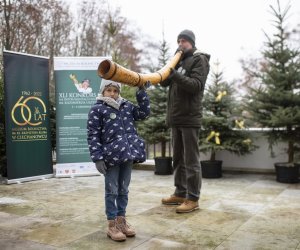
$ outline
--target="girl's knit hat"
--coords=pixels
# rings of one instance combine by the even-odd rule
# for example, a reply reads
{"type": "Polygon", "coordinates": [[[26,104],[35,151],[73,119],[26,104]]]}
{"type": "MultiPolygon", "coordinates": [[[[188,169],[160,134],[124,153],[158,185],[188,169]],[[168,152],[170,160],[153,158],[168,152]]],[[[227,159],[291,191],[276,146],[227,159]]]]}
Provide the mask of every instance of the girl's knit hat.
{"type": "Polygon", "coordinates": [[[104,91],[107,87],[112,86],[116,87],[119,91],[120,94],[121,90],[121,84],[117,82],[110,80],[102,79],[101,82],[101,84],[99,92],[101,94],[103,94],[104,91]]]}

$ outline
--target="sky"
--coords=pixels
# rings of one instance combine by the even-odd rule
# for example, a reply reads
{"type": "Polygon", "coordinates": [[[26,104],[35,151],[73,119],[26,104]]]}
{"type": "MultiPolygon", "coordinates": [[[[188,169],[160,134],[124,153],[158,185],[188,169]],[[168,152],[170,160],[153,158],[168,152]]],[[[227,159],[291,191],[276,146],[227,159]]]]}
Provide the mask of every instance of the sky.
{"type": "MultiPolygon", "coordinates": [[[[114,7],[120,7],[122,16],[126,17],[132,25],[136,26],[139,30],[141,35],[156,42],[161,41],[163,32],[165,39],[169,45],[171,50],[175,52],[177,45],[177,37],[180,32],[185,29],[190,29],[195,33],[196,39],[196,47],[200,50],[211,55],[211,65],[218,61],[224,74],[225,80],[229,81],[240,78],[242,73],[241,64],[239,60],[243,58],[258,57],[266,38],[264,32],[271,35],[276,31],[271,21],[275,19],[271,12],[270,5],[277,6],[277,0],[163,0],[107,0],[110,6],[114,7]]],[[[297,24],[300,24],[300,0],[280,0],[282,10],[289,4],[291,5],[287,22],[288,27],[295,28],[297,24]]]]}

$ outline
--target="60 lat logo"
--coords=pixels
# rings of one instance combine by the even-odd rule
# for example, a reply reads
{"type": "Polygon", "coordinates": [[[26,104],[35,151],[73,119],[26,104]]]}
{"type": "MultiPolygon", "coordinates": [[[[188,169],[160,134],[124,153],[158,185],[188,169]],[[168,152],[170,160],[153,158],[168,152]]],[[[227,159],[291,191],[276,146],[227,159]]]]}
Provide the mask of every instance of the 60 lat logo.
{"type": "Polygon", "coordinates": [[[11,116],[14,123],[20,126],[28,125],[35,126],[41,125],[43,120],[44,122],[46,115],[46,107],[44,103],[40,98],[33,96],[27,97],[25,100],[23,95],[22,95],[14,106],[11,112],[11,116]],[[43,110],[43,113],[40,112],[39,107],[35,106],[34,108],[34,112],[33,113],[27,103],[27,102],[31,100],[37,102],[41,105],[38,106],[42,106],[43,110]],[[15,111],[19,109],[20,109],[20,113],[19,120],[16,119],[15,111]]]}

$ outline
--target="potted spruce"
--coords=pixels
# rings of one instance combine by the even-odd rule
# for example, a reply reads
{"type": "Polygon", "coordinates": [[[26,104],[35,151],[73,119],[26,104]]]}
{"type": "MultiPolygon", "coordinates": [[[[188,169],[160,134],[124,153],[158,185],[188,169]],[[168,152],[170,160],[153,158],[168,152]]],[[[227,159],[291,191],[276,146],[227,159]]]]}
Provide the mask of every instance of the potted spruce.
{"type": "MultiPolygon", "coordinates": [[[[166,175],[173,173],[172,161],[172,157],[166,155],[168,142],[170,142],[170,128],[167,127],[165,121],[167,106],[167,95],[168,89],[157,84],[149,89],[148,90],[149,97],[151,101],[151,115],[147,120],[143,122],[143,126],[141,130],[141,134],[146,140],[150,144],[160,144],[160,150],[161,156],[154,156],[155,166],[155,174],[166,175]]],[[[160,47],[159,66],[153,71],[156,71],[166,64],[169,58],[168,54],[169,48],[164,38],[160,47]]]]}
{"type": "Polygon", "coordinates": [[[200,136],[200,152],[211,154],[209,160],[201,161],[202,174],[203,178],[218,178],[222,177],[222,161],[216,159],[216,151],[226,150],[234,154],[243,155],[252,152],[256,147],[250,138],[250,134],[245,129],[244,120],[237,116],[238,111],[237,108],[238,106],[234,97],[234,88],[223,80],[223,73],[218,68],[218,62],[212,72],[212,81],[207,87],[204,96],[203,105],[204,109],[203,111],[202,126],[200,136]]]}
{"type": "Polygon", "coordinates": [[[290,38],[291,33],[286,30],[285,22],[290,6],[281,11],[280,6],[278,1],[278,8],[271,7],[275,20],[274,20],[276,31],[271,38],[266,34],[267,41],[263,51],[259,69],[245,67],[248,78],[252,84],[249,84],[249,94],[246,98],[250,101],[246,103],[246,107],[255,122],[260,126],[270,130],[265,133],[268,139],[271,155],[274,155],[273,146],[279,142],[286,142],[286,151],[287,161],[275,163],[276,178],[278,182],[291,183],[295,183],[299,182],[299,161],[297,164],[295,156],[300,147],[300,49],[299,44],[292,44],[290,38]]]}
{"type": "Polygon", "coordinates": [[[166,109],[166,102],[167,97],[166,88],[159,86],[161,85],[156,85],[155,87],[148,91],[151,102],[151,115],[143,124],[144,128],[143,129],[143,137],[146,138],[147,142],[151,144],[160,144],[160,156],[154,156],[155,168],[155,174],[162,175],[172,174],[173,172],[172,161],[172,157],[166,155],[167,151],[167,143],[170,142],[170,129],[166,125],[165,119],[166,109]]]}

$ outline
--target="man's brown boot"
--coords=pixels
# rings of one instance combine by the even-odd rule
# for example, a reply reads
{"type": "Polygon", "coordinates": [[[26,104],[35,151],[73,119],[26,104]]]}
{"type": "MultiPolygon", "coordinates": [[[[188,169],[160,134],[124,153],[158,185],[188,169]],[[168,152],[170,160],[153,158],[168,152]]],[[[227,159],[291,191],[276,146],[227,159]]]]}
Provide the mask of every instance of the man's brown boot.
{"type": "Polygon", "coordinates": [[[118,228],[116,222],[116,220],[108,220],[108,225],[107,236],[111,238],[112,240],[117,241],[125,241],[126,239],[126,235],[123,234],[118,228]]]}
{"type": "Polygon", "coordinates": [[[176,212],[179,213],[188,213],[193,211],[199,209],[199,205],[198,201],[186,200],[181,205],[176,208],[176,212]]]}
{"type": "Polygon", "coordinates": [[[122,233],[128,237],[132,237],[136,235],[134,228],[127,222],[125,216],[117,216],[116,219],[117,227],[122,233]]]}
{"type": "Polygon", "coordinates": [[[171,195],[171,196],[167,198],[163,198],[162,200],[162,204],[167,205],[178,205],[182,204],[185,200],[185,198],[176,196],[175,195],[171,195]]]}

